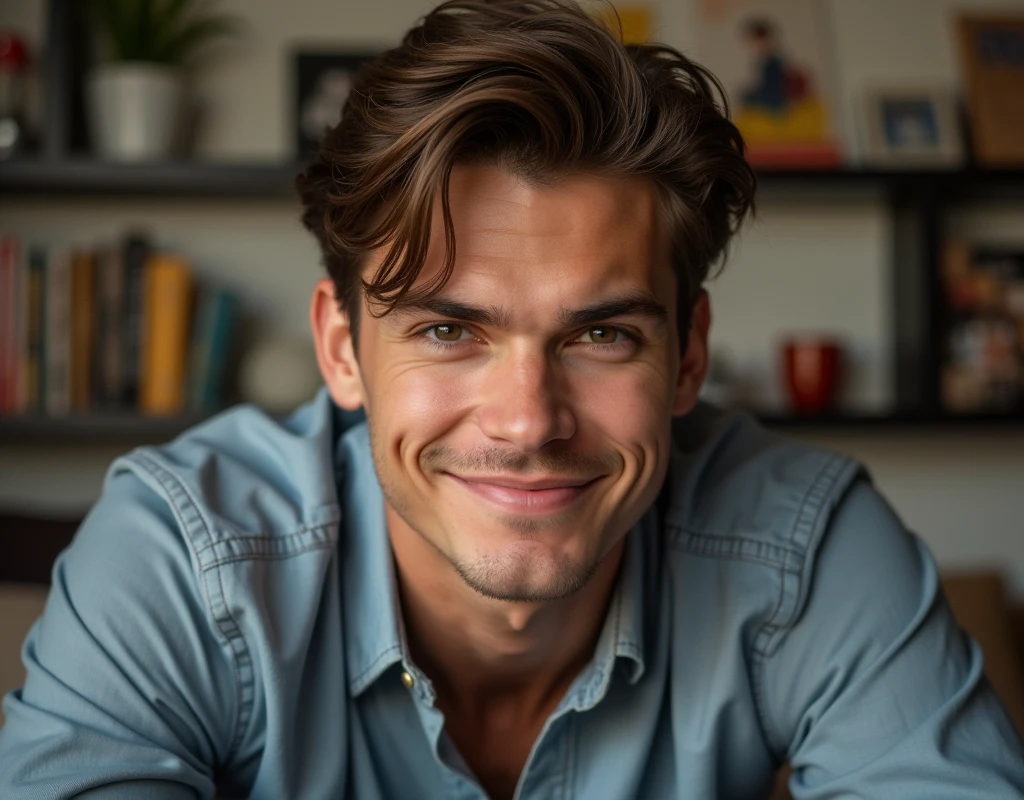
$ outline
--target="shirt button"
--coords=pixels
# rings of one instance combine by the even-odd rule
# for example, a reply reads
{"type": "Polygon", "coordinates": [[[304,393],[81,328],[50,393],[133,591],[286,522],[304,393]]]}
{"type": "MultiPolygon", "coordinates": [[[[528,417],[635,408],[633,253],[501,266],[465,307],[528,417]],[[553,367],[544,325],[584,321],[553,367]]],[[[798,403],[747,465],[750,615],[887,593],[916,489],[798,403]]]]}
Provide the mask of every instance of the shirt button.
{"type": "Polygon", "coordinates": [[[401,681],[405,687],[410,689],[415,685],[415,680],[411,673],[403,670],[401,674],[401,681]]]}

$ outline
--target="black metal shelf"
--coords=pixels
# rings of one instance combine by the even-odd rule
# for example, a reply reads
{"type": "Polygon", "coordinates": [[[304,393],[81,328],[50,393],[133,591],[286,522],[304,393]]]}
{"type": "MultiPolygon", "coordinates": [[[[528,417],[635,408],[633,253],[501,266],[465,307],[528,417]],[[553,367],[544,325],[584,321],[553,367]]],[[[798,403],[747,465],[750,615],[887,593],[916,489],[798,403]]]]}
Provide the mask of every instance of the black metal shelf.
{"type": "MultiPolygon", "coordinates": [[[[81,158],[61,159],[21,159],[0,164],[0,195],[142,196],[191,198],[200,197],[284,199],[294,196],[293,180],[302,167],[298,163],[177,161],[162,163],[120,164],[81,158]]],[[[859,187],[876,188],[891,194],[938,194],[958,196],[975,196],[993,191],[1024,195],[1024,169],[989,170],[967,168],[958,170],[910,170],[850,169],[822,170],[776,169],[759,171],[758,175],[763,187],[836,190],[859,187]]]]}
{"type": "MultiPolygon", "coordinates": [[[[25,415],[0,417],[0,446],[15,444],[123,444],[167,441],[207,418],[210,414],[195,413],[164,417],[146,416],[140,414],[108,412],[73,414],[65,416],[25,415]]],[[[1018,431],[1024,434],[1024,415],[944,415],[904,412],[885,414],[830,414],[818,416],[804,416],[752,412],[766,426],[780,430],[831,433],[909,432],[942,430],[985,431],[1018,431]]]]}
{"type": "Polygon", "coordinates": [[[38,160],[24,159],[0,164],[0,195],[154,196],[161,197],[198,198],[202,197],[284,199],[294,196],[293,181],[300,168],[298,164],[249,163],[182,161],[161,163],[119,164],[84,159],[38,160]]]}
{"type": "Polygon", "coordinates": [[[885,414],[859,414],[853,415],[831,414],[802,416],[768,413],[754,415],[766,426],[789,431],[801,431],[831,433],[847,433],[937,431],[1019,431],[1024,434],[1024,414],[965,414],[896,412],[885,414]]]}
{"type": "Polygon", "coordinates": [[[94,413],[76,413],[65,416],[50,416],[35,414],[0,417],[0,445],[19,444],[115,444],[167,441],[209,417],[209,413],[190,413],[164,417],[125,412],[98,412],[94,413]]]}

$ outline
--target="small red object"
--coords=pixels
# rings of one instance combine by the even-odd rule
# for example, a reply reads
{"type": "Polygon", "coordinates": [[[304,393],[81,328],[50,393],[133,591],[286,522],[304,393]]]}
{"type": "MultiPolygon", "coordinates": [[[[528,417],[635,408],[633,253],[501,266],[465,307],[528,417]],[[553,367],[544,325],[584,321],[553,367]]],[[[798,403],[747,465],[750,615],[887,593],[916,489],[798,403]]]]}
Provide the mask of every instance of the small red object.
{"type": "Polygon", "coordinates": [[[26,66],[28,62],[28,52],[23,39],[16,34],[5,31],[0,31],[0,68],[4,69],[19,70],[26,66]]]}
{"type": "Polygon", "coordinates": [[[842,363],[842,348],[838,340],[826,337],[802,337],[787,340],[783,345],[785,385],[792,409],[795,413],[809,415],[825,413],[834,409],[840,386],[842,363]]]}

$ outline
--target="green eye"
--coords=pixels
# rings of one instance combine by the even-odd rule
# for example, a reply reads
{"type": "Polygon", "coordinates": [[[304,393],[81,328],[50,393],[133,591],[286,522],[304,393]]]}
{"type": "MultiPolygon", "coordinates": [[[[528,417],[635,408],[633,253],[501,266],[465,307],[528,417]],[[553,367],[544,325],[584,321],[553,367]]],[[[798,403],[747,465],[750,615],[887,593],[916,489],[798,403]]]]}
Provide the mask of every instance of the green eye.
{"type": "Polygon", "coordinates": [[[437,340],[445,342],[455,342],[460,340],[465,330],[463,326],[452,324],[442,324],[433,326],[430,330],[433,331],[434,336],[437,340]]]}

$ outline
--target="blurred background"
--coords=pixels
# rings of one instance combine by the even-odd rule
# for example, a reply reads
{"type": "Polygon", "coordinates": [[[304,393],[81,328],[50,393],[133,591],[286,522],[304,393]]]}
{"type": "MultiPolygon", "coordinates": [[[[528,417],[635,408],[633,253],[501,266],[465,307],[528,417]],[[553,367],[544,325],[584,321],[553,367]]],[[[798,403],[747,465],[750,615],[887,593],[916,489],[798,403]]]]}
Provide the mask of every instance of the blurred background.
{"type": "MultiPolygon", "coordinates": [[[[138,444],[162,441],[223,406],[247,399],[279,412],[310,397],[319,383],[307,323],[307,299],[321,271],[314,242],[301,228],[290,180],[324,127],[335,122],[359,61],[393,44],[431,4],[412,0],[232,0],[152,5],[140,20],[142,3],[0,0],[0,580],[46,580],[50,559],[97,496],[110,459],[138,444]]],[[[745,227],[721,276],[712,282],[714,366],[707,399],[751,409],[780,430],[862,458],[907,524],[927,541],[946,572],[994,568],[1016,602],[1024,591],[1024,0],[653,0],[618,6],[625,38],[665,41],[709,66],[721,78],[761,178],[758,218],[745,227]]]]}

